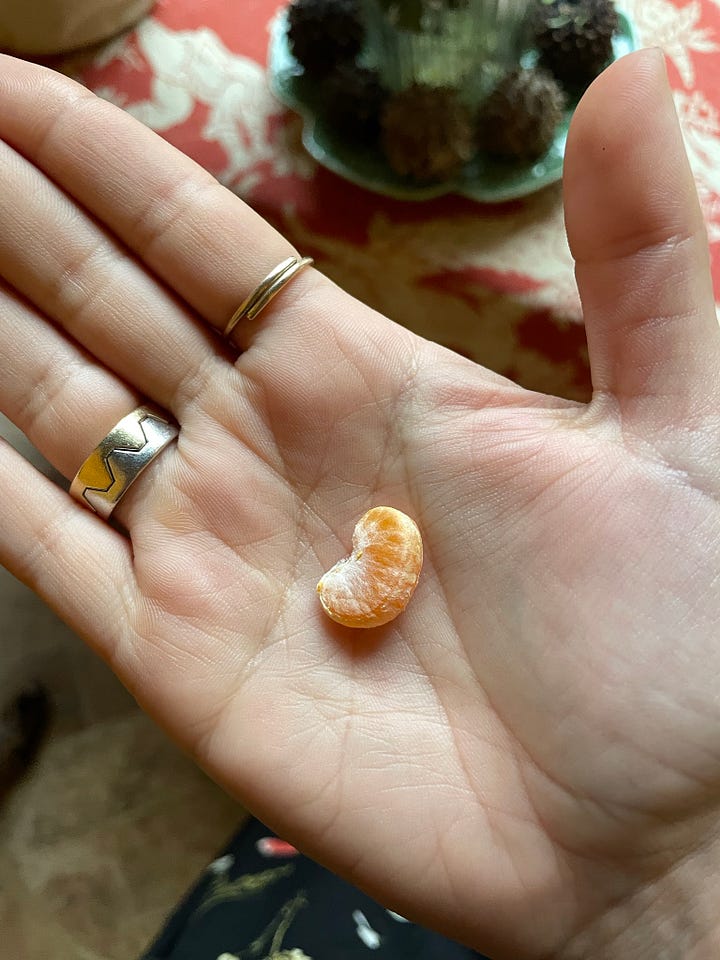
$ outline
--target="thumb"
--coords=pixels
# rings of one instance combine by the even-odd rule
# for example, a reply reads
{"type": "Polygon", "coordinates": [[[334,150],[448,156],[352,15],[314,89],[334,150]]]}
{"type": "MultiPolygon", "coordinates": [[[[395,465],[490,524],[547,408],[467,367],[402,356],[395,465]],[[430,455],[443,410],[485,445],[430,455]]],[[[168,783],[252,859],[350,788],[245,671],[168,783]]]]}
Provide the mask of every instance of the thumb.
{"type": "Polygon", "coordinates": [[[595,395],[611,395],[624,425],[631,426],[649,438],[670,426],[688,424],[717,409],[720,333],[715,312],[706,233],[660,50],[644,50],[615,62],[587,91],[574,116],[568,140],[564,184],[567,232],[576,264],[576,274],[584,310],[595,395]]]}

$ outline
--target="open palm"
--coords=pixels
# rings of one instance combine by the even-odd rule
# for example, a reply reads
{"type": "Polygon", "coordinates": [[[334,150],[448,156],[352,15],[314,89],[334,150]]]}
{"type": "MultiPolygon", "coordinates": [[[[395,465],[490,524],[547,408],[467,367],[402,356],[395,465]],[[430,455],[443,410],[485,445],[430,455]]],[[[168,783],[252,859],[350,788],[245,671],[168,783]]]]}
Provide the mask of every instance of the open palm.
{"type": "Polygon", "coordinates": [[[5,447],[0,450],[0,557],[105,656],[147,710],[216,778],[275,829],[400,912],[435,925],[498,957],[583,956],[583,939],[622,901],[673,872],[718,823],[720,707],[713,682],[720,669],[718,387],[720,348],[701,219],[658,54],[640,54],[616,64],[592,87],[575,118],[568,151],[565,204],[586,316],[596,396],[589,407],[532,394],[380,318],[312,272],[305,272],[242,337],[240,358],[215,335],[251,286],[288,253],[287,242],[188,160],[126,116],[58,75],[4,57],[0,71],[0,276],[1,407],[68,478],[112,425],[146,396],[172,412],[182,427],[179,439],[134,486],[116,513],[124,530],[114,529],[79,506],[5,447]],[[320,575],[347,551],[355,519],[381,502],[413,515],[423,532],[426,565],[414,600],[399,620],[373,632],[347,631],[324,618],[313,589],[320,575]]]}

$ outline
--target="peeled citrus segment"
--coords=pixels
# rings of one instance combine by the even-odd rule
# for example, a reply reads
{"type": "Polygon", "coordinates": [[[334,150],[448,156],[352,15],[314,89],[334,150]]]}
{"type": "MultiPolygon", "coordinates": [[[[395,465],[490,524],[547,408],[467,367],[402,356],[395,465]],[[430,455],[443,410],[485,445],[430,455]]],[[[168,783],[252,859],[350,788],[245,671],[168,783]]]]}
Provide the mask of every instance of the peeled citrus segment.
{"type": "Polygon", "coordinates": [[[368,511],[357,523],[353,534],[351,555],[335,564],[319,581],[317,589],[323,609],[332,620],[349,627],[364,628],[376,627],[391,621],[405,609],[411,598],[417,584],[423,561],[422,539],[418,527],[409,516],[392,507],[378,506],[368,511]]]}

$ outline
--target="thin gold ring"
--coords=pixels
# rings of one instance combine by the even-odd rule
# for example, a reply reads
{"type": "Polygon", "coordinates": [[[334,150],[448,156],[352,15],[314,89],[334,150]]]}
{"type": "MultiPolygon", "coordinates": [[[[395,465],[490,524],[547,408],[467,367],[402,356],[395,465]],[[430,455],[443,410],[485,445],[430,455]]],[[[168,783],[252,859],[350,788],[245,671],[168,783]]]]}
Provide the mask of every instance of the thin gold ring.
{"type": "Polygon", "coordinates": [[[150,404],[139,407],[125,417],[107,434],[81,466],[70,486],[70,495],[105,519],[109,518],[115,508],[134,482],[158,455],[178,436],[179,428],[164,412],[150,404]]]}
{"type": "Polygon", "coordinates": [[[242,303],[233,314],[224,331],[224,336],[229,337],[239,322],[244,319],[251,320],[255,318],[285,286],[296,275],[303,269],[314,262],[312,258],[308,257],[302,258],[290,257],[278,264],[261,282],[242,303]]]}

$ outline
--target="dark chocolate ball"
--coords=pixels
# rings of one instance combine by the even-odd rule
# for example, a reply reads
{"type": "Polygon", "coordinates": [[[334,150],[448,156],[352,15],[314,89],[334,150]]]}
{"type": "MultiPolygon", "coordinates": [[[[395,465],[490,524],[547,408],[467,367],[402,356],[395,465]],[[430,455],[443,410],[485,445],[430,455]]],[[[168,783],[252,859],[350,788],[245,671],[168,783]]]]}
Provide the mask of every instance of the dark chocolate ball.
{"type": "Polygon", "coordinates": [[[354,60],[362,48],[365,34],[358,0],[293,0],[288,9],[288,42],[293,55],[309,75],[318,78],[329,75],[339,64],[354,60]]]}
{"type": "Polygon", "coordinates": [[[361,67],[354,63],[342,65],[328,78],[325,91],[326,95],[325,117],[344,138],[363,143],[375,143],[379,137],[381,113],[388,97],[388,90],[382,85],[377,71],[361,67]]]}
{"type": "Polygon", "coordinates": [[[619,27],[619,16],[612,0],[537,0],[533,18],[535,44],[540,54],[540,64],[550,70],[557,79],[572,93],[579,94],[595,79],[613,57],[613,38],[619,27]]]}
{"type": "Polygon", "coordinates": [[[481,149],[492,156],[505,159],[528,161],[536,160],[546,152],[553,142],[559,124],[563,117],[566,101],[565,95],[559,84],[549,72],[541,69],[518,69],[507,75],[496,87],[479,108],[478,129],[481,149]]]}
{"type": "Polygon", "coordinates": [[[386,158],[394,171],[419,183],[426,183],[449,180],[457,176],[475,151],[475,126],[471,112],[458,98],[454,90],[417,84],[392,96],[388,101],[382,114],[382,144],[386,158]]]}

